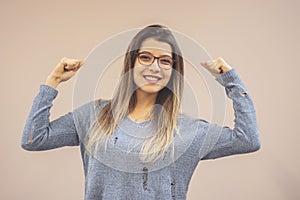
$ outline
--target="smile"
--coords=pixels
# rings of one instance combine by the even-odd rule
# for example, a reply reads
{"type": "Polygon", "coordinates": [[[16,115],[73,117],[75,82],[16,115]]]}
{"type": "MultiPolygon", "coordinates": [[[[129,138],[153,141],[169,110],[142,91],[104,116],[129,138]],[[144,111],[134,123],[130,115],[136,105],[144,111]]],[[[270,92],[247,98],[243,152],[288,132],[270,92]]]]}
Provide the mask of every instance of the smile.
{"type": "Polygon", "coordinates": [[[143,77],[149,82],[155,82],[153,83],[157,82],[162,79],[161,77],[150,75],[144,75],[143,77]]]}

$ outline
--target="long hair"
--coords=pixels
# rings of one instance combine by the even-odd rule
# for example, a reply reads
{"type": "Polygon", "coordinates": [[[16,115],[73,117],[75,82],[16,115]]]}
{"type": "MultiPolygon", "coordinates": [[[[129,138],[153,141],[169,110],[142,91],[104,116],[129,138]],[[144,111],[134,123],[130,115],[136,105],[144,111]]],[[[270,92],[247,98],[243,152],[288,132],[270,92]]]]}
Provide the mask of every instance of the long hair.
{"type": "MultiPolygon", "coordinates": [[[[132,70],[139,50],[143,41],[148,38],[152,38],[158,41],[168,43],[172,49],[173,67],[171,77],[167,85],[163,89],[159,91],[156,99],[155,104],[160,106],[155,106],[152,113],[154,123],[153,132],[153,137],[147,138],[143,143],[140,153],[140,157],[143,162],[154,162],[162,157],[171,144],[173,143],[172,150],[172,158],[174,158],[174,132],[179,134],[177,124],[177,118],[179,114],[183,90],[183,86],[184,64],[180,49],[171,31],[165,26],[154,24],[156,25],[149,25],[137,33],[130,43],[127,49],[124,60],[124,67],[122,71],[120,81],[116,91],[111,99],[103,107],[99,113],[95,122],[88,140],[87,146],[88,154],[96,153],[98,146],[102,140],[106,137],[106,144],[110,137],[114,132],[117,126],[135,107],[137,99],[136,98],[136,86],[134,82],[132,70]]],[[[101,106],[101,99],[98,100],[98,105],[101,106]]]]}

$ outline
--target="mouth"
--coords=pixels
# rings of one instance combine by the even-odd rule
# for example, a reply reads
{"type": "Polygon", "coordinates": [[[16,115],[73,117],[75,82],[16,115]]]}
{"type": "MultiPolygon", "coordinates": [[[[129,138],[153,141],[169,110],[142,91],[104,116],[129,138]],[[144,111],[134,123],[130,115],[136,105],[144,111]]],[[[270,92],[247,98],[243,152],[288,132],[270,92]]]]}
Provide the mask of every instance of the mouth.
{"type": "Polygon", "coordinates": [[[152,83],[156,83],[162,79],[162,77],[153,75],[145,75],[143,76],[148,82],[152,83]]]}

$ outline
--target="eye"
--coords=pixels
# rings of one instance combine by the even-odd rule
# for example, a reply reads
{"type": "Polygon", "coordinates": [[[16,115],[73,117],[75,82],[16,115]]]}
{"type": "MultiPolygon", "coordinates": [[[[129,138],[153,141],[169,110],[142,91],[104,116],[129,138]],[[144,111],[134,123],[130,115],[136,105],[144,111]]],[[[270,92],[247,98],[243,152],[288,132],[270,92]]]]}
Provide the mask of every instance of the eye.
{"type": "Polygon", "coordinates": [[[172,59],[170,58],[161,58],[160,61],[162,64],[167,65],[172,65],[172,59]]]}
{"type": "Polygon", "coordinates": [[[143,61],[147,61],[151,60],[151,56],[145,54],[141,54],[140,56],[139,54],[139,59],[143,61]]]}

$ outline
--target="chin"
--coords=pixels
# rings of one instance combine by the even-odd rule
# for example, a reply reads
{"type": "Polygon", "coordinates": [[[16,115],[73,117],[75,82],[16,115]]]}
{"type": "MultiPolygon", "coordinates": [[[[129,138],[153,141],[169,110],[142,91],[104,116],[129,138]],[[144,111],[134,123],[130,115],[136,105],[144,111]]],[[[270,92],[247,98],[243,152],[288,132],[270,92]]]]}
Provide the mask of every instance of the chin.
{"type": "Polygon", "coordinates": [[[153,86],[150,85],[150,86],[147,85],[146,87],[146,85],[141,87],[136,91],[138,91],[150,94],[156,94],[163,89],[163,87],[159,85],[153,86]]]}

